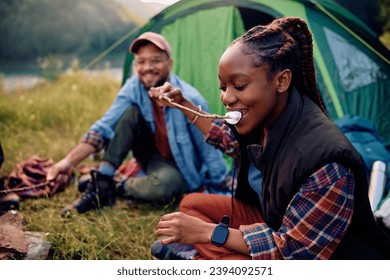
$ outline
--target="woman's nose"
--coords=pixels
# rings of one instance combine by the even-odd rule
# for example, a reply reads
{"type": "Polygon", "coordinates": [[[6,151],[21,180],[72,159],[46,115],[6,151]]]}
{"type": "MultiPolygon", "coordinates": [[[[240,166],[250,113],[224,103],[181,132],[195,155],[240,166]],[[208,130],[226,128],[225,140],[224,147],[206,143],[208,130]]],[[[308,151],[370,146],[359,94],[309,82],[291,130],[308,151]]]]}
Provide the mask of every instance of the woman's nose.
{"type": "Polygon", "coordinates": [[[223,92],[222,91],[220,98],[222,103],[227,107],[232,106],[236,101],[237,103],[237,99],[236,95],[232,94],[227,90],[223,92]]]}

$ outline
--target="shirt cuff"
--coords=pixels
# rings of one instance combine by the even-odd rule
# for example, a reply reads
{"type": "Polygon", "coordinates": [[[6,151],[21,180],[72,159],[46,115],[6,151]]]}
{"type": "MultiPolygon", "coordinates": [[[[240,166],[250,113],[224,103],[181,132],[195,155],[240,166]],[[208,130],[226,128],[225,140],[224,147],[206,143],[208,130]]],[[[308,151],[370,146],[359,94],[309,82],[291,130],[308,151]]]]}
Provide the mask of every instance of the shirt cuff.
{"type": "Polygon", "coordinates": [[[242,233],[245,241],[248,247],[249,252],[252,259],[263,260],[281,259],[281,256],[276,246],[275,241],[273,237],[273,230],[268,227],[265,223],[258,223],[250,225],[243,225],[238,228],[242,233]]]}
{"type": "Polygon", "coordinates": [[[83,136],[80,140],[80,143],[88,144],[93,146],[95,148],[95,152],[99,152],[101,150],[106,146],[107,140],[106,140],[98,133],[95,131],[91,130],[86,133],[83,136]]]}

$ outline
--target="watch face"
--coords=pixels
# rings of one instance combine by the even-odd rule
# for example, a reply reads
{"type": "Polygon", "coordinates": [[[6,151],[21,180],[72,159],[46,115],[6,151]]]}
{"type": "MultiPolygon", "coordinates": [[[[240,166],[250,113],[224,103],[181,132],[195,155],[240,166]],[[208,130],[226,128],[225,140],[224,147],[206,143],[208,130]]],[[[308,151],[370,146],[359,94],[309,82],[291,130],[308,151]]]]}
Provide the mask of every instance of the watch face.
{"type": "Polygon", "coordinates": [[[228,234],[228,228],[220,226],[217,226],[214,231],[212,237],[212,241],[218,244],[219,244],[223,245],[226,241],[228,234]]]}

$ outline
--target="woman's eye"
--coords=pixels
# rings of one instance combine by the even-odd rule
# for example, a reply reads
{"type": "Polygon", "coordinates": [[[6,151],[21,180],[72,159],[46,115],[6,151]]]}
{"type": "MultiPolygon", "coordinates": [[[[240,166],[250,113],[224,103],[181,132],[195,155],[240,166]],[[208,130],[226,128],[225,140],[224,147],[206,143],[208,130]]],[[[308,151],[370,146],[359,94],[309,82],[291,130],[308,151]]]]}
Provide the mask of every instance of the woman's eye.
{"type": "Polygon", "coordinates": [[[245,89],[246,87],[246,85],[236,85],[235,88],[236,90],[241,91],[245,89]]]}
{"type": "Polygon", "coordinates": [[[226,92],[226,87],[225,86],[221,86],[220,85],[219,90],[224,92],[225,90],[226,92]]]}

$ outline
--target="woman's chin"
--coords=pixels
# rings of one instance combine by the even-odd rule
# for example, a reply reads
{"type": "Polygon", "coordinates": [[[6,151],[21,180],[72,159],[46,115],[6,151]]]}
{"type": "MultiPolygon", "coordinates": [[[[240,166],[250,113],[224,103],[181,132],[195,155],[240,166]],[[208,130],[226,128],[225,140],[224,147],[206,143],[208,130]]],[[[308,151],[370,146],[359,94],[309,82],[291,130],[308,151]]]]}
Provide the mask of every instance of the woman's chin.
{"type": "Polygon", "coordinates": [[[245,126],[240,124],[241,120],[239,123],[235,125],[236,131],[241,135],[246,135],[250,133],[251,131],[252,130],[248,129],[249,128],[245,126]]]}

